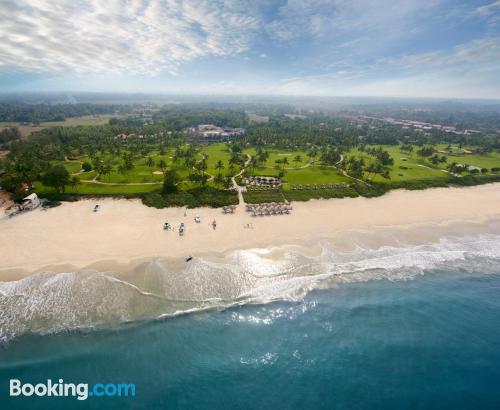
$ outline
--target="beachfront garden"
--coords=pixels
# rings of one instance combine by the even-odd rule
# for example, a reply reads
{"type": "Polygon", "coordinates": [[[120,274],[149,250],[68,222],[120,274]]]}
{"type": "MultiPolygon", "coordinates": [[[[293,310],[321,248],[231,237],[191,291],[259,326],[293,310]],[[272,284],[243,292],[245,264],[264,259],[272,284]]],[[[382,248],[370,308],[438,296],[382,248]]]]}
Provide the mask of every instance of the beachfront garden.
{"type": "MultiPolygon", "coordinates": [[[[187,138],[179,125],[167,131],[165,118],[151,125],[135,125],[135,117],[130,120],[113,120],[113,124],[49,128],[36,133],[26,140],[19,141],[7,134],[5,141],[11,152],[3,161],[2,186],[18,199],[32,189],[42,197],[66,199],[84,196],[114,196],[141,197],[146,204],[159,207],[177,205],[200,206],[221,206],[237,203],[237,190],[242,188],[244,201],[253,203],[379,195],[396,188],[419,189],[436,186],[471,185],[500,180],[500,154],[493,137],[475,138],[476,144],[464,137],[441,134],[435,136],[415,132],[403,137],[393,129],[354,126],[323,117],[315,123],[301,118],[278,117],[268,124],[257,123],[250,127],[246,134],[233,141],[206,143],[187,138]],[[270,184],[257,180],[267,176],[274,182],[270,184]]],[[[178,124],[188,123],[186,118],[178,124]]]]}
{"type": "Polygon", "coordinates": [[[473,146],[464,147],[441,144],[423,152],[421,147],[400,144],[396,146],[385,145],[356,147],[342,153],[334,165],[326,163],[321,155],[306,150],[258,149],[251,147],[242,149],[235,144],[219,143],[201,146],[184,143],[174,147],[155,148],[135,155],[131,148],[123,147],[117,152],[105,152],[51,161],[51,166],[62,166],[68,171],[69,179],[63,193],[39,180],[35,181],[35,190],[39,195],[54,198],[81,196],[107,196],[144,197],[146,204],[158,207],[180,205],[196,206],[209,204],[219,206],[238,203],[236,192],[229,189],[233,186],[231,177],[241,174],[236,180],[241,184],[243,176],[271,176],[279,179],[282,183],[278,187],[248,186],[244,193],[244,200],[249,203],[300,201],[318,198],[335,198],[379,195],[393,188],[419,189],[432,186],[445,186],[451,184],[461,184],[468,185],[500,179],[500,154],[496,152],[481,153],[473,146]],[[165,196],[161,193],[166,171],[176,171],[176,192],[165,196]],[[380,152],[387,152],[385,163],[381,164],[380,152]],[[456,169],[457,164],[463,165],[463,169],[456,169]]]}

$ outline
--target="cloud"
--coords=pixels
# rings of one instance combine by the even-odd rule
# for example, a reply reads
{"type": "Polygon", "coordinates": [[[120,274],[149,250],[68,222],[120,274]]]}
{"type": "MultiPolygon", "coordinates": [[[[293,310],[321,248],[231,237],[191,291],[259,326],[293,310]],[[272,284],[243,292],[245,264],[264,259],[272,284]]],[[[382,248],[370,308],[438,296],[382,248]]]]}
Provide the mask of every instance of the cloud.
{"type": "Polygon", "coordinates": [[[442,4],[444,0],[399,0],[396,5],[393,0],[356,0],[289,0],[279,10],[278,18],[268,24],[268,31],[278,39],[289,41],[298,37],[307,36],[318,38],[327,37],[334,42],[342,42],[349,41],[352,37],[370,39],[375,33],[380,40],[381,34],[387,39],[407,34],[415,28],[413,23],[429,15],[438,5],[442,4]]]}
{"type": "Polygon", "coordinates": [[[476,9],[475,14],[476,14],[480,16],[488,16],[497,12],[500,10],[500,0],[495,1],[495,2],[481,6],[476,9]]]}
{"type": "Polygon", "coordinates": [[[401,55],[396,57],[380,58],[367,65],[351,65],[333,72],[323,74],[291,77],[283,80],[279,87],[280,92],[287,94],[348,95],[401,95],[424,96],[473,97],[484,97],[497,98],[500,93],[500,37],[486,37],[476,39],[467,43],[455,46],[450,52],[439,51],[401,55]]]}
{"type": "Polygon", "coordinates": [[[249,50],[252,37],[258,28],[259,20],[251,8],[245,8],[241,3],[221,0],[193,0],[189,1],[175,0],[92,0],[88,1],[70,0],[1,0],[0,7],[0,69],[16,69],[44,73],[107,73],[112,72],[147,75],[165,72],[175,73],[183,63],[208,56],[232,56],[249,50]]]}

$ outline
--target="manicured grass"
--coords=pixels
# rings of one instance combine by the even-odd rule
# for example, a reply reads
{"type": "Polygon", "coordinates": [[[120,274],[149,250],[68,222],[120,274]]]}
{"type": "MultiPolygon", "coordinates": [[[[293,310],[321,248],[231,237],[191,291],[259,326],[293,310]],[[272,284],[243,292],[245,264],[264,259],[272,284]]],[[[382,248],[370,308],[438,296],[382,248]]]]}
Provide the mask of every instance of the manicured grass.
{"type": "Polygon", "coordinates": [[[54,165],[62,165],[67,169],[70,174],[74,174],[80,172],[81,170],[81,161],[77,160],[72,160],[74,161],[62,161],[54,163],[54,165]]]}
{"type": "Polygon", "coordinates": [[[83,172],[79,174],[75,175],[78,179],[82,181],[86,180],[90,180],[94,179],[97,174],[95,171],[90,171],[88,172],[83,172]]]}
{"type": "Polygon", "coordinates": [[[290,184],[322,184],[345,183],[349,183],[350,179],[344,176],[336,169],[332,167],[315,166],[311,166],[306,168],[295,170],[288,170],[283,178],[286,184],[284,188],[288,188],[290,184]]]}
{"type": "MultiPolygon", "coordinates": [[[[206,172],[211,175],[215,176],[220,172],[224,176],[231,176],[237,174],[242,168],[238,165],[234,165],[231,171],[229,162],[231,157],[231,152],[226,144],[220,143],[215,144],[211,144],[206,146],[201,149],[200,154],[207,156],[207,168],[206,172]],[[220,159],[223,163],[224,167],[221,171],[215,168],[220,159]]],[[[197,156],[201,159],[201,155],[197,156]]]]}
{"type": "MultiPolygon", "coordinates": [[[[485,154],[465,154],[462,149],[455,145],[452,145],[451,154],[446,154],[438,152],[437,155],[447,157],[447,163],[437,165],[442,168],[453,162],[475,166],[488,169],[490,171],[494,167],[500,167],[500,152],[492,152],[485,154]]],[[[447,144],[440,144],[435,147],[436,150],[446,151],[448,146],[447,144]]],[[[464,147],[465,150],[471,151],[475,151],[476,147],[464,147]]]]}
{"type": "MultiPolygon", "coordinates": [[[[425,179],[432,178],[445,179],[447,174],[443,171],[439,169],[431,167],[430,163],[418,155],[415,151],[411,153],[401,152],[400,146],[382,146],[383,149],[389,152],[394,161],[394,165],[390,169],[390,180],[386,179],[379,175],[370,175],[365,173],[364,177],[375,183],[388,183],[401,181],[425,179]]],[[[352,150],[344,154],[345,158],[352,156],[364,159],[366,165],[376,162],[375,157],[353,148],[352,150]]]]}
{"type": "MultiPolygon", "coordinates": [[[[329,198],[380,195],[391,188],[421,189],[433,186],[446,186],[452,184],[469,184],[482,183],[491,179],[477,177],[466,179],[467,173],[461,178],[455,178],[446,172],[446,166],[453,162],[488,168],[500,167],[500,153],[494,152],[482,155],[478,154],[466,154],[456,146],[452,147],[452,153],[436,153],[447,157],[447,163],[432,164],[427,157],[422,157],[416,153],[420,147],[415,146],[412,153],[402,152],[400,146],[382,146],[393,158],[394,164],[390,169],[390,179],[385,179],[379,175],[371,176],[365,172],[364,177],[369,184],[357,183],[351,178],[344,176],[336,167],[320,165],[318,158],[312,165],[311,158],[303,151],[285,151],[274,149],[267,149],[270,155],[268,160],[254,169],[247,169],[246,175],[262,175],[279,177],[280,171],[274,161],[288,156],[289,163],[284,168],[295,167],[295,169],[286,169],[282,178],[283,184],[281,190],[266,190],[250,191],[244,194],[245,200],[250,203],[273,202],[282,201],[284,196],[289,200],[307,200],[313,198],[329,198]],[[302,190],[292,189],[292,185],[304,185],[345,184],[335,188],[302,190]],[[301,155],[301,161],[297,163],[292,161],[296,155],[301,155]]],[[[157,149],[142,157],[137,156],[133,161],[134,166],[132,170],[118,172],[119,167],[124,164],[123,155],[128,149],[124,148],[121,155],[101,154],[101,159],[112,166],[112,173],[99,176],[98,181],[114,184],[143,183],[156,183],[152,185],[104,185],[84,183],[93,179],[96,175],[95,170],[80,174],[81,162],[92,161],[86,156],[70,161],[58,161],[53,164],[62,164],[83,183],[75,187],[67,187],[67,194],[86,195],[138,195],[159,190],[163,179],[163,174],[158,164],[163,159],[167,169],[176,169],[182,182],[178,186],[181,192],[191,192],[184,196],[180,194],[170,200],[176,203],[184,198],[193,204],[198,202],[191,196],[204,193],[203,203],[209,203],[210,192],[217,196],[213,203],[224,203],[229,197],[223,197],[221,187],[212,180],[204,187],[189,181],[187,176],[194,171],[186,167],[183,160],[173,163],[174,148],[168,148],[161,156],[157,149]],[[147,161],[150,156],[155,164],[149,168],[147,161]]],[[[208,174],[217,175],[219,171],[215,167],[219,159],[224,163],[223,175],[233,175],[239,172],[239,166],[229,172],[229,161],[231,153],[226,144],[218,143],[200,147],[195,160],[201,160],[203,154],[207,156],[208,174]]],[[[374,157],[357,149],[353,149],[343,154],[345,158],[352,156],[364,159],[367,165],[376,161],[374,157]]],[[[41,194],[54,191],[37,182],[37,192],[41,194]]],[[[255,148],[245,148],[244,153],[254,156],[256,152],[255,148]]],[[[433,147],[437,150],[446,151],[447,145],[442,144],[433,147]]],[[[151,203],[158,203],[158,197],[151,197],[151,203]]],[[[474,147],[466,147],[469,151],[475,151],[474,147]]]]}
{"type": "MultiPolygon", "coordinates": [[[[349,183],[352,179],[343,176],[336,168],[317,165],[313,165],[305,168],[290,170],[285,170],[285,174],[282,178],[284,185],[284,189],[286,190],[290,189],[291,184],[297,185],[302,184],[322,184],[349,183]]],[[[247,175],[258,175],[278,177],[280,171],[276,169],[258,168],[249,171],[247,175]]]]}
{"type": "MultiPolygon", "coordinates": [[[[450,176],[446,171],[446,167],[453,162],[486,168],[490,171],[492,167],[500,167],[500,153],[494,152],[482,155],[476,154],[466,154],[456,145],[452,145],[452,155],[436,152],[437,156],[445,156],[448,160],[444,163],[433,164],[429,161],[429,157],[422,157],[416,152],[421,148],[417,146],[413,146],[413,151],[409,153],[401,151],[401,146],[381,146],[384,150],[388,151],[394,161],[394,165],[391,167],[389,180],[385,179],[379,175],[376,175],[370,180],[376,183],[393,184],[398,184],[402,182],[408,181],[429,180],[433,179],[442,180],[446,179],[450,176]]],[[[345,154],[346,157],[353,156],[360,158],[364,158],[366,165],[375,162],[375,158],[365,152],[361,152],[357,149],[353,149],[345,154]]],[[[445,151],[448,145],[446,144],[440,144],[433,147],[437,150],[445,151]]],[[[476,147],[466,147],[469,151],[474,151],[476,147]]],[[[365,178],[370,177],[366,173],[365,178]]]]}
{"type": "MultiPolygon", "coordinates": [[[[285,150],[269,149],[265,149],[269,154],[267,162],[258,164],[262,167],[274,167],[278,165],[283,166],[286,168],[298,168],[307,164],[312,161],[305,151],[297,150],[285,150]],[[282,160],[286,157],[289,164],[278,164],[274,161],[278,160],[282,160]],[[302,159],[299,161],[293,161],[298,154],[302,159]]],[[[255,156],[257,152],[255,148],[249,148],[244,150],[244,153],[248,153],[252,156],[255,156]]]]}

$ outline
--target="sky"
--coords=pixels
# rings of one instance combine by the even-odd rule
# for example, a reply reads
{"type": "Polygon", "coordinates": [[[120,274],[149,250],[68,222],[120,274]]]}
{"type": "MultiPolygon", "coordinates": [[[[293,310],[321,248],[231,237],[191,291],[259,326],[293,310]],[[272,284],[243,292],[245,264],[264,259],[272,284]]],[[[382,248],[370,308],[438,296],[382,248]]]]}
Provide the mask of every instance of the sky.
{"type": "Polygon", "coordinates": [[[292,95],[315,96],[381,96],[500,99],[500,0],[153,0],[0,0],[0,92],[88,91],[193,94],[292,95]]]}

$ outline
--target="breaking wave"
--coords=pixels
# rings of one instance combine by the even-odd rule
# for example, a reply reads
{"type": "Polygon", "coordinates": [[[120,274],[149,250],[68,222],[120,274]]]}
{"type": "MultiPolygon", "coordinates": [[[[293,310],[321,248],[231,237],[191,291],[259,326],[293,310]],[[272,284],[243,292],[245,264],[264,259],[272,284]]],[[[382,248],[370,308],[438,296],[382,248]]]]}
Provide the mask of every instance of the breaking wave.
{"type": "Polygon", "coordinates": [[[42,334],[77,329],[89,329],[134,321],[175,315],[212,308],[226,308],[235,304],[264,303],[279,299],[300,300],[313,289],[329,287],[342,283],[378,280],[409,280],[432,270],[455,271],[460,270],[484,273],[497,271],[500,260],[500,235],[484,234],[451,239],[442,239],[436,242],[417,246],[387,246],[376,249],[358,247],[348,252],[340,252],[328,240],[317,243],[318,252],[311,256],[311,248],[289,245],[265,249],[236,250],[221,256],[210,256],[194,259],[188,264],[161,258],[155,258],[141,264],[127,275],[120,275],[116,272],[99,272],[93,269],[62,273],[42,272],[14,282],[0,282],[0,341],[7,341],[28,331],[42,334]]]}

